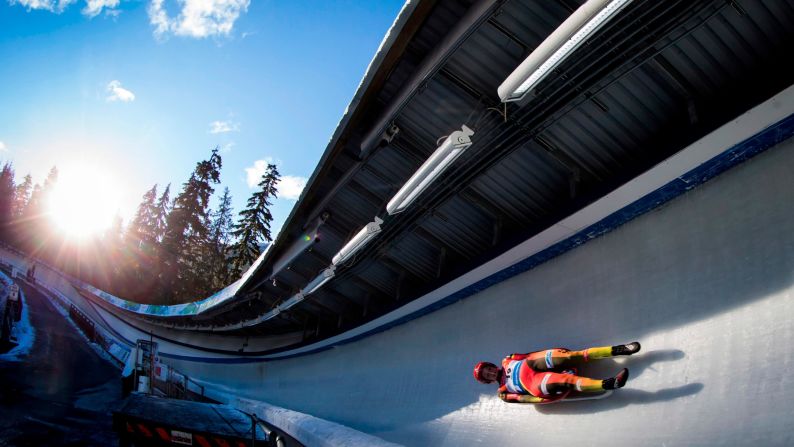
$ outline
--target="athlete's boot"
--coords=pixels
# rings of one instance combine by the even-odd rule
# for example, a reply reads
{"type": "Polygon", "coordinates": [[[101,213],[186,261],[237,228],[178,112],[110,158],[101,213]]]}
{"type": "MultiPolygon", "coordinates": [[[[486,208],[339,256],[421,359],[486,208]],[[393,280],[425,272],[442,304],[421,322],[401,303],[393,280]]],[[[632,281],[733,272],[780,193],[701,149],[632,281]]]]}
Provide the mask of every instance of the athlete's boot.
{"type": "Polygon", "coordinates": [[[612,346],[611,356],[626,355],[631,355],[637,353],[641,348],[640,342],[633,342],[628,344],[618,345],[612,346]]]}
{"type": "Polygon", "coordinates": [[[604,379],[602,382],[602,388],[606,390],[612,390],[616,389],[621,388],[625,385],[629,375],[629,372],[627,368],[624,368],[613,378],[604,379]]]}

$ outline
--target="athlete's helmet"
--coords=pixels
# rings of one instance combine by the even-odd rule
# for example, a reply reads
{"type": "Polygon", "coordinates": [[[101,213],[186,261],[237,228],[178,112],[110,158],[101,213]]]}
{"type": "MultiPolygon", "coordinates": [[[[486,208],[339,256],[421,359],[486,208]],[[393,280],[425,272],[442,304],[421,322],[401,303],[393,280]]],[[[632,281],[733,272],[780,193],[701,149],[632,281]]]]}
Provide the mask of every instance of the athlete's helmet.
{"type": "Polygon", "coordinates": [[[480,362],[475,365],[473,372],[474,378],[478,381],[487,384],[493,382],[485,379],[481,375],[483,367],[487,366],[491,366],[497,368],[495,364],[488,362],[480,362]]]}

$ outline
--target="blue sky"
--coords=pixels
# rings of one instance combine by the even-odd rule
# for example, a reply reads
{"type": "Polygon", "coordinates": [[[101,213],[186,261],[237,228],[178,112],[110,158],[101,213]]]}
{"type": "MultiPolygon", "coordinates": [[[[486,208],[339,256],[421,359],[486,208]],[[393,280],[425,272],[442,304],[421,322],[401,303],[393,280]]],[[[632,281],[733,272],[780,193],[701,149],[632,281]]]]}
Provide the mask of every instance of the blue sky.
{"type": "Polygon", "coordinates": [[[288,215],[305,179],[310,176],[382,39],[402,6],[402,0],[355,1],[167,0],[0,0],[0,162],[13,161],[18,181],[28,172],[40,183],[54,164],[63,170],[75,165],[88,165],[102,171],[116,183],[120,212],[131,217],[144,192],[155,183],[179,189],[198,161],[207,157],[214,146],[220,146],[224,164],[218,193],[227,185],[233,194],[235,213],[241,210],[252,191],[247,176],[268,161],[275,161],[284,177],[274,209],[274,229],[279,228],[288,215]]]}

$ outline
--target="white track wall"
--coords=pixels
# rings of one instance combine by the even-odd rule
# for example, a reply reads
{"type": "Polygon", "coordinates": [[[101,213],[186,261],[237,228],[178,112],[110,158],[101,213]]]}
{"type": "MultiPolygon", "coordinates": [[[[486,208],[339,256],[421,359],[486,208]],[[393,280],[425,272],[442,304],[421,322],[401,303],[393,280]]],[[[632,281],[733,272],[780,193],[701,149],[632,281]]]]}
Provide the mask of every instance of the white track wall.
{"type": "MultiPolygon", "coordinates": [[[[794,445],[794,433],[787,424],[794,409],[794,267],[794,140],[789,139],[653,211],[529,271],[430,314],[359,341],[314,354],[282,360],[230,364],[174,360],[168,362],[189,375],[211,381],[239,395],[308,413],[407,445],[738,445],[794,445]],[[644,343],[640,356],[588,365],[584,372],[604,378],[626,365],[632,373],[627,387],[604,400],[537,407],[503,403],[495,397],[495,388],[475,383],[470,374],[477,360],[497,361],[506,354],[560,346],[575,348],[635,341],[644,343]]],[[[40,272],[41,279],[68,293],[69,286],[53,275],[40,272]]],[[[164,343],[160,349],[188,355],[193,352],[164,343]]],[[[134,333],[103,315],[116,330],[134,333]]]]}

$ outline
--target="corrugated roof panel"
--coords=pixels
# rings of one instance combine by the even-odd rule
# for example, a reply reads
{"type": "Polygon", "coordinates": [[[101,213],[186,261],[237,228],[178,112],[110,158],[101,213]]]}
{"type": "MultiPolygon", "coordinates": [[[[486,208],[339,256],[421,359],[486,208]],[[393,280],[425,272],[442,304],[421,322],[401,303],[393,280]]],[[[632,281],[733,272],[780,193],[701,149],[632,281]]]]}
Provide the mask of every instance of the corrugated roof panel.
{"type": "MultiPolygon", "coordinates": [[[[368,159],[368,164],[371,168],[384,176],[388,179],[390,187],[398,189],[404,183],[405,179],[409,178],[415,170],[425,159],[417,157],[408,157],[405,151],[401,150],[396,143],[379,149],[368,159]]],[[[403,141],[404,134],[398,137],[401,144],[403,141]]]]}
{"type": "MultiPolygon", "coordinates": [[[[794,23],[794,3],[782,1],[770,2],[750,5],[753,7],[766,8],[769,13],[768,17],[778,23],[779,30],[779,34],[792,33],[791,24],[794,23]]],[[[777,39],[782,43],[783,39],[777,39]]]]}
{"type": "Polygon", "coordinates": [[[504,34],[486,23],[482,28],[482,31],[470,37],[447,63],[446,68],[477,91],[477,93],[491,97],[495,94],[494,85],[498,85],[516,68],[516,61],[520,61],[524,54],[523,48],[504,34]]]}
{"type": "Polygon", "coordinates": [[[708,81],[709,86],[714,90],[718,89],[722,81],[735,76],[727,67],[720,65],[712,53],[720,50],[717,48],[705,48],[697,36],[693,34],[689,38],[683,39],[676,45],[678,48],[692,64],[696,66],[700,77],[706,78],[701,81],[708,81]],[[698,63],[694,64],[695,59],[698,63]]]}
{"type": "Polygon", "coordinates": [[[468,0],[464,1],[444,0],[439,0],[434,7],[431,14],[425,22],[420,30],[410,44],[410,51],[423,54],[426,54],[433,50],[457,23],[470,7],[473,2],[468,0]]]}
{"type": "Polygon", "coordinates": [[[469,2],[441,0],[436,3],[430,15],[422,25],[408,45],[400,60],[394,69],[389,75],[389,80],[378,93],[378,102],[384,106],[396,98],[403,89],[404,85],[411,79],[424,60],[436,47],[443,38],[455,25],[469,7],[469,2]]]}
{"type": "Polygon", "coordinates": [[[562,126],[569,126],[571,136],[578,141],[580,146],[588,148],[593,155],[600,154],[604,163],[611,170],[618,170],[627,162],[635,157],[631,152],[637,145],[631,145],[631,138],[627,135],[616,132],[614,128],[610,127],[608,115],[601,110],[595,111],[591,109],[597,108],[591,102],[587,102],[567,115],[566,119],[561,120],[557,125],[562,126]]]}
{"type": "Polygon", "coordinates": [[[544,137],[553,145],[567,154],[580,166],[593,175],[598,178],[604,178],[608,176],[611,169],[615,165],[610,163],[609,156],[605,153],[597,152],[592,149],[599,148],[591,141],[585,141],[582,137],[583,130],[577,128],[570,121],[570,117],[565,116],[561,121],[562,122],[547,129],[544,133],[544,137]]]}
{"type": "MultiPolygon", "coordinates": [[[[355,177],[355,181],[370,192],[374,197],[378,197],[381,208],[385,208],[385,204],[397,190],[397,177],[393,171],[401,171],[400,167],[404,167],[405,163],[400,161],[395,160],[392,165],[392,171],[376,169],[375,167],[369,164],[363,167],[355,177]]],[[[380,152],[394,152],[392,148],[383,148],[380,152]]]]}
{"type": "Polygon", "coordinates": [[[351,237],[361,227],[372,221],[374,217],[379,211],[378,206],[370,202],[350,188],[342,188],[337,194],[327,207],[333,214],[333,223],[335,226],[341,223],[346,227],[350,229],[351,237]]]}
{"type": "Polygon", "coordinates": [[[538,0],[526,0],[524,1],[510,1],[505,3],[499,12],[495,16],[493,20],[507,29],[521,41],[526,44],[531,51],[545,40],[579,5],[583,4],[583,0],[573,0],[567,3],[571,8],[567,7],[558,1],[538,0]]]}
{"type": "Polygon", "coordinates": [[[428,83],[428,87],[414,98],[401,114],[400,121],[407,123],[406,128],[419,144],[426,145],[428,157],[435,149],[437,140],[442,137],[460,129],[462,125],[474,119],[474,114],[479,108],[478,104],[472,99],[461,91],[444,82],[434,80],[428,83]]]}
{"type": "Polygon", "coordinates": [[[568,172],[560,164],[549,157],[543,149],[530,143],[516,151],[476,179],[471,186],[487,200],[506,212],[512,220],[519,222],[530,222],[545,214],[554,207],[558,197],[567,195],[569,190],[568,172]]]}
{"type": "MultiPolygon", "coordinates": [[[[624,83],[617,82],[599,94],[597,99],[608,108],[608,117],[616,128],[623,132],[632,134],[634,138],[644,141],[655,133],[661,123],[665,123],[677,108],[673,101],[655,101],[663,91],[661,87],[653,90],[653,98],[640,98],[629,90],[624,83]]],[[[652,90],[644,90],[648,92],[652,90]]]]}
{"type": "Polygon", "coordinates": [[[644,157],[642,142],[646,140],[668,124],[671,116],[675,116],[677,111],[686,110],[687,104],[680,95],[668,85],[660,84],[660,77],[651,75],[648,70],[638,69],[630,73],[599,94],[596,99],[607,109],[603,110],[591,101],[584,103],[561,119],[546,131],[557,144],[565,144],[565,149],[572,151],[571,156],[578,161],[585,162],[583,166],[600,178],[607,176],[610,172],[618,170],[624,165],[634,163],[644,157]]]}
{"type": "Polygon", "coordinates": [[[491,238],[492,222],[479,210],[457,197],[453,197],[443,205],[433,212],[431,217],[422,222],[422,227],[430,231],[447,244],[454,245],[460,251],[473,254],[478,253],[485,247],[490,246],[491,238]]]}
{"type": "Polygon", "coordinates": [[[746,71],[753,63],[754,55],[748,55],[740,44],[733,48],[731,43],[735,43],[735,35],[726,31],[719,21],[713,21],[714,25],[708,26],[704,26],[702,30],[696,31],[693,35],[694,40],[698,41],[701,50],[709,53],[712,57],[710,62],[716,66],[721,66],[722,76],[732,77],[737,76],[741,73],[746,71]],[[721,61],[727,60],[731,58],[734,69],[726,69],[721,61]],[[715,27],[722,28],[720,32],[726,35],[719,35],[715,27]]]}
{"type": "MultiPolygon", "coordinates": [[[[783,35],[790,34],[792,22],[788,22],[788,26],[783,25],[777,17],[771,13],[765,2],[757,1],[745,1],[740,3],[747,13],[746,17],[750,18],[748,25],[751,25],[752,29],[759,40],[768,43],[783,42],[777,37],[783,35]]],[[[791,3],[783,2],[767,2],[771,4],[778,4],[780,10],[784,10],[787,4],[791,8],[791,3]]]]}
{"type": "Polygon", "coordinates": [[[408,234],[390,247],[388,253],[391,259],[397,260],[398,264],[405,268],[418,277],[424,279],[433,279],[431,274],[436,268],[439,257],[439,253],[438,249],[414,234],[408,234]]]}
{"type": "Polygon", "coordinates": [[[707,74],[705,70],[698,64],[693,59],[689,54],[687,54],[685,49],[688,45],[685,42],[682,46],[680,43],[672,46],[663,52],[664,57],[688,80],[690,84],[696,88],[697,96],[702,97],[709,97],[714,95],[718,88],[711,79],[711,74],[707,74]]]}
{"type": "MultiPolygon", "coordinates": [[[[328,283],[329,289],[333,290],[336,293],[346,297],[358,303],[363,303],[366,299],[367,296],[372,294],[372,291],[356,286],[351,280],[345,280],[341,277],[336,281],[332,281],[328,283]]],[[[324,286],[321,290],[325,290],[324,286]]]]}
{"type": "Polygon", "coordinates": [[[398,274],[384,265],[377,263],[370,263],[357,275],[357,278],[351,281],[355,285],[366,290],[372,287],[373,295],[378,295],[384,297],[396,297],[398,285],[398,274]]]}

